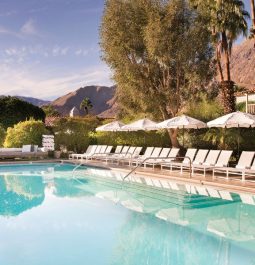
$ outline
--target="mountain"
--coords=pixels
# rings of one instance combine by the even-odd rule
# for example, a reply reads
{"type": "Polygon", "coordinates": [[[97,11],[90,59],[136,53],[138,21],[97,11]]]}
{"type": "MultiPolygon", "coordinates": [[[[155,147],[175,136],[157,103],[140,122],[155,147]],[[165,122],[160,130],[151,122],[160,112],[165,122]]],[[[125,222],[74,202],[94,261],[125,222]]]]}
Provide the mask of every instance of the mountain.
{"type": "Polygon", "coordinates": [[[248,39],[239,45],[235,45],[232,52],[231,59],[231,73],[233,81],[239,85],[240,86],[246,87],[251,92],[255,92],[255,55],[254,40],[252,40],[248,39]]]}
{"type": "MultiPolygon", "coordinates": [[[[84,111],[80,109],[80,103],[84,98],[88,97],[92,103],[93,107],[90,111],[90,113],[95,114],[101,117],[108,118],[115,116],[115,111],[110,109],[115,105],[115,99],[114,101],[115,88],[114,86],[110,87],[104,86],[86,86],[79,89],[73,92],[67,94],[54,100],[51,104],[57,111],[63,115],[69,115],[70,111],[75,107],[79,110],[81,115],[83,115],[84,111]]],[[[115,108],[116,110],[116,105],[115,108]]]]}
{"type": "Polygon", "coordinates": [[[27,102],[40,107],[44,105],[46,105],[50,103],[50,101],[43,100],[36,98],[30,97],[16,96],[16,97],[21,99],[27,102]]]}

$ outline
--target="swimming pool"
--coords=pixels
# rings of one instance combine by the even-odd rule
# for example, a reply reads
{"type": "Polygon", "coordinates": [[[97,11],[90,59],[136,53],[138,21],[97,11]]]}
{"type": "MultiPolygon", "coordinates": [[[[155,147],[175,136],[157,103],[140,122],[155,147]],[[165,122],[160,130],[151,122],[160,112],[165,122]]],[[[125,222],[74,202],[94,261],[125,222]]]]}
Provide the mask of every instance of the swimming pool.
{"type": "Polygon", "coordinates": [[[235,194],[187,185],[182,185],[168,181],[162,182],[145,179],[142,175],[134,177],[123,184],[121,180],[121,173],[103,169],[81,167],[73,174],[74,165],[69,164],[49,164],[7,165],[0,166],[0,264],[7,265],[57,265],[85,264],[102,265],[108,264],[115,265],[162,265],[201,264],[216,265],[222,264],[241,265],[255,265],[255,204],[255,197],[235,194]]]}

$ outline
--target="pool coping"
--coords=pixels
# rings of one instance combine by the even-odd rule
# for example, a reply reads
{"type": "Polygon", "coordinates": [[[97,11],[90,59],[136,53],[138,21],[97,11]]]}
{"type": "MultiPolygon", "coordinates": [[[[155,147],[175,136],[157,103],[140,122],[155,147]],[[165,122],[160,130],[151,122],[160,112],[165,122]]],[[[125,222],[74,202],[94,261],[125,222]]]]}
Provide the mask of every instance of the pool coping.
{"type": "MultiPolygon", "coordinates": [[[[163,170],[165,171],[158,170],[154,170],[151,168],[144,170],[144,168],[137,169],[135,174],[157,179],[172,180],[180,184],[195,184],[201,186],[215,188],[222,190],[226,190],[230,192],[237,193],[246,193],[250,194],[255,195],[255,183],[248,182],[244,183],[238,180],[226,180],[219,178],[213,181],[211,176],[207,174],[205,178],[201,175],[197,174],[191,178],[189,178],[189,174],[185,173],[181,175],[176,172],[171,172],[171,175],[169,175],[170,170],[163,170]]],[[[130,172],[130,167],[121,165],[121,166],[113,164],[106,164],[102,162],[101,163],[93,161],[88,161],[83,163],[83,165],[88,166],[107,169],[112,170],[128,173],[130,172]]],[[[61,160],[66,163],[79,164],[75,161],[69,160],[61,160]]]]}
{"type": "MultiPolygon", "coordinates": [[[[246,193],[250,194],[255,195],[255,183],[243,183],[238,180],[226,180],[219,178],[216,180],[212,180],[212,177],[210,175],[206,175],[206,177],[199,175],[192,176],[192,178],[189,178],[189,174],[185,173],[181,175],[177,172],[171,172],[171,175],[169,175],[169,170],[162,171],[158,169],[154,170],[150,168],[145,170],[144,168],[138,168],[134,174],[157,179],[172,180],[179,184],[192,184],[224,190],[235,193],[246,193]]],[[[125,165],[106,164],[102,162],[90,161],[84,161],[81,165],[88,166],[117,171],[129,173],[131,168],[125,165]]],[[[59,159],[49,159],[45,160],[35,160],[31,161],[27,160],[23,161],[0,161],[0,165],[13,164],[19,164],[48,163],[67,163],[76,165],[80,165],[80,161],[67,160],[59,159]]]]}

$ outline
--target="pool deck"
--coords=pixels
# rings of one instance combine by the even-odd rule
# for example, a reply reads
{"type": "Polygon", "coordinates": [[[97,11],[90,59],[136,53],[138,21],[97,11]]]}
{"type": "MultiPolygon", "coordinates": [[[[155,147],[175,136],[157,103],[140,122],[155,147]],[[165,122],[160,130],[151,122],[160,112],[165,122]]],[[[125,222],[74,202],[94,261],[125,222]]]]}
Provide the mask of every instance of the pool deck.
{"type": "MultiPolygon", "coordinates": [[[[195,174],[191,177],[187,171],[180,174],[180,170],[169,171],[171,170],[161,170],[158,168],[154,169],[150,168],[138,167],[133,174],[142,175],[145,177],[148,177],[158,179],[166,179],[171,180],[177,183],[184,184],[202,185],[206,187],[210,187],[222,190],[226,190],[231,192],[240,193],[246,193],[255,195],[255,181],[247,181],[243,182],[239,179],[234,179],[232,178],[228,180],[225,178],[219,178],[213,179],[211,173],[208,174],[204,177],[203,175],[195,174]]],[[[104,162],[98,161],[84,161],[83,164],[84,165],[103,168],[118,171],[129,173],[134,167],[129,167],[128,165],[108,164],[104,162]]],[[[62,162],[76,164],[80,164],[80,161],[71,160],[51,159],[43,159],[45,160],[23,161],[1,161],[0,165],[3,164],[38,163],[47,163],[62,162]]]]}
{"type": "MultiPolygon", "coordinates": [[[[191,177],[189,172],[187,171],[180,174],[180,170],[169,171],[171,170],[162,170],[159,168],[154,169],[150,168],[138,167],[133,174],[141,175],[158,179],[165,179],[172,180],[177,183],[184,184],[203,185],[206,187],[210,187],[215,188],[221,190],[226,190],[231,192],[240,193],[247,193],[255,195],[255,181],[247,181],[243,182],[239,179],[231,179],[227,180],[226,178],[219,178],[213,179],[210,173],[205,176],[199,174],[195,174],[191,177]]],[[[108,164],[104,162],[96,161],[88,161],[83,163],[84,165],[103,168],[107,168],[107,169],[129,173],[135,167],[129,167],[128,165],[108,164]]],[[[69,160],[64,160],[64,162],[75,163],[75,161],[69,160]]]]}

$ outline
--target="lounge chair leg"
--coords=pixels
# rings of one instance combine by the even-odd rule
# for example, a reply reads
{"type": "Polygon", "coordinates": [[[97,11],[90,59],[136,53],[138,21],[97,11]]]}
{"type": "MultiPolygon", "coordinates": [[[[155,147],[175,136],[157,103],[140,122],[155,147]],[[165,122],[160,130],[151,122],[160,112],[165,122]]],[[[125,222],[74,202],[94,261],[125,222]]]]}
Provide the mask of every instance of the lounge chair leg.
{"type": "Polygon", "coordinates": [[[242,180],[244,183],[245,179],[245,171],[242,171],[242,180]]]}

